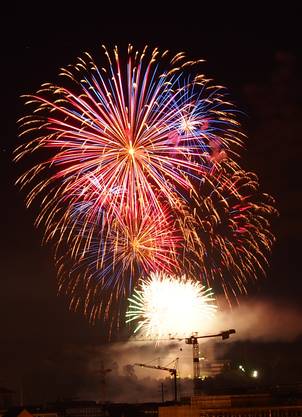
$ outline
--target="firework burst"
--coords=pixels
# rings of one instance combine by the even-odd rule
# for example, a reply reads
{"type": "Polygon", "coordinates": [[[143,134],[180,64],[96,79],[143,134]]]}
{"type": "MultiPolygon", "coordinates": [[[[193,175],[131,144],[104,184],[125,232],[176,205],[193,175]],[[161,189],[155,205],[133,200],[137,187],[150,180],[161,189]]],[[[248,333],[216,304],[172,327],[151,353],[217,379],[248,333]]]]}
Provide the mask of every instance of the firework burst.
{"type": "MultiPolygon", "coordinates": [[[[137,282],[139,277],[159,269],[167,273],[171,273],[179,270],[179,264],[176,255],[182,239],[181,231],[176,229],[173,218],[164,211],[159,213],[148,207],[136,213],[134,222],[133,214],[126,211],[121,216],[120,212],[110,224],[104,219],[99,223],[100,227],[96,229],[95,224],[85,224],[86,236],[78,237],[77,233],[73,233],[68,242],[68,249],[66,254],[65,242],[59,245],[57,249],[57,265],[59,272],[59,290],[70,297],[70,309],[81,311],[93,322],[97,319],[108,315],[108,304],[117,293],[121,299],[132,291],[137,282]]],[[[84,228],[80,226],[80,231],[84,228]]]]}
{"type": "Polygon", "coordinates": [[[185,337],[189,336],[195,332],[203,332],[208,331],[216,309],[215,300],[211,289],[207,289],[198,282],[188,279],[184,276],[180,277],[156,273],[151,273],[149,278],[142,281],[139,287],[129,299],[129,307],[126,313],[126,322],[136,322],[136,327],[133,333],[138,333],[143,337],[157,340],[162,338],[175,337],[185,337]]]}
{"type": "Polygon", "coordinates": [[[35,224],[44,226],[44,240],[55,244],[55,256],[59,272],[59,288],[70,296],[71,309],[81,309],[91,320],[108,315],[108,310],[113,300],[128,297],[140,278],[159,271],[169,274],[191,278],[222,288],[228,299],[246,290],[246,283],[249,278],[264,270],[268,252],[274,239],[270,232],[269,216],[274,210],[268,196],[259,195],[256,177],[243,171],[238,164],[237,157],[245,137],[240,131],[234,108],[225,98],[225,90],[220,86],[216,86],[198,72],[200,61],[188,61],[183,52],[171,57],[167,51],[145,48],[140,53],[129,46],[127,54],[121,55],[116,47],[111,53],[104,47],[105,62],[99,67],[87,52],[75,64],[60,71],[65,81],[62,85],[43,84],[37,93],[26,98],[32,112],[20,120],[21,136],[27,140],[16,150],[15,161],[24,160],[34,153],[34,159],[40,161],[22,175],[17,182],[28,191],[26,199],[27,207],[37,200],[40,207],[35,224]]]}
{"type": "Polygon", "coordinates": [[[237,299],[239,294],[246,294],[250,282],[259,276],[264,275],[268,264],[268,257],[275,239],[271,231],[271,219],[277,214],[272,197],[260,192],[258,178],[254,173],[244,171],[238,168],[230,169],[230,165],[226,166],[220,164],[216,169],[216,175],[208,175],[203,185],[200,198],[190,200],[190,210],[186,216],[178,216],[179,226],[186,241],[184,246],[183,261],[186,270],[194,276],[198,276],[218,293],[223,292],[231,305],[237,299]],[[189,216],[190,212],[195,214],[189,216]]]}
{"type": "Polygon", "coordinates": [[[39,220],[51,219],[61,206],[72,206],[82,202],[92,202],[90,213],[98,212],[101,207],[107,211],[107,216],[114,216],[117,208],[152,205],[161,211],[161,199],[173,207],[181,192],[194,192],[191,179],[202,178],[211,165],[208,150],[210,141],[214,137],[226,146],[241,142],[240,135],[234,128],[236,124],[229,103],[224,102],[221,88],[210,86],[204,77],[198,76],[192,81],[179,83],[183,72],[189,65],[196,65],[199,61],[186,62],[184,54],[178,54],[167,63],[168,69],[160,71],[160,67],[168,52],[161,53],[156,49],[148,53],[147,47],[140,55],[129,46],[127,65],[122,68],[117,48],[112,56],[105,50],[109,66],[99,69],[88,53],[73,67],[64,68],[61,74],[71,82],[70,90],[62,86],[46,84],[33,96],[29,96],[27,103],[34,105],[34,114],[21,119],[22,134],[36,137],[18,149],[15,159],[19,160],[32,152],[48,149],[52,156],[33,167],[18,180],[23,187],[37,181],[28,194],[27,201],[29,206],[38,196],[42,196],[42,209],[39,220]]]}

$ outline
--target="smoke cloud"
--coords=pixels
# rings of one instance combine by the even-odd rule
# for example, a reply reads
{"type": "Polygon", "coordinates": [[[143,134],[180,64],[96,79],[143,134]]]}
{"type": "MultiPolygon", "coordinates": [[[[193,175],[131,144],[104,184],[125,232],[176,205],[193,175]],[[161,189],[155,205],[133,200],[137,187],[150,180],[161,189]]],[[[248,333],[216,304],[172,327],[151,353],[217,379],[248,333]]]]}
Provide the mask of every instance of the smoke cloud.
{"type": "MultiPolygon", "coordinates": [[[[168,400],[173,398],[172,382],[169,372],[137,366],[136,363],[174,367],[176,360],[182,382],[179,388],[182,396],[192,395],[192,346],[187,344],[182,340],[170,342],[160,340],[157,345],[153,342],[130,341],[123,343],[118,343],[98,348],[94,352],[94,357],[87,358],[89,372],[96,372],[100,357],[112,371],[106,373],[106,382],[99,385],[106,390],[107,399],[114,401],[130,401],[134,402],[151,401],[161,401],[161,384],[164,383],[165,399],[168,400]]],[[[226,354],[233,343],[247,341],[257,343],[263,343],[292,342],[302,334],[302,328],[301,313],[293,307],[276,304],[264,300],[255,302],[246,302],[231,310],[219,311],[214,322],[212,334],[231,328],[236,329],[236,334],[232,334],[228,340],[222,341],[218,338],[208,339],[200,339],[200,351],[201,355],[205,354],[209,360],[213,361],[217,360],[216,355],[215,344],[221,343],[226,354]]],[[[79,395],[88,397],[89,392],[81,390],[79,395]]]]}
{"type": "MultiPolygon", "coordinates": [[[[123,343],[116,343],[101,345],[76,344],[64,345],[46,354],[39,344],[28,347],[31,352],[24,351],[23,356],[17,364],[16,373],[27,364],[20,381],[22,385],[25,403],[53,401],[64,398],[72,399],[87,399],[99,401],[124,402],[132,402],[161,401],[163,388],[165,400],[173,400],[173,381],[168,371],[142,367],[135,365],[140,363],[152,366],[158,365],[173,368],[177,359],[179,373],[181,380],[179,390],[181,397],[192,395],[192,345],[186,344],[184,340],[176,341],[145,342],[130,340],[123,343]]],[[[218,311],[211,333],[218,333],[233,327],[237,333],[230,335],[230,339],[222,341],[220,338],[200,339],[200,353],[212,361],[221,359],[221,351],[226,358],[235,350],[237,342],[248,343],[255,360],[261,355],[265,346],[269,346],[268,359],[274,356],[279,365],[271,367],[277,370],[285,356],[284,347],[297,346],[290,355],[293,359],[299,346],[299,337],[302,333],[301,313],[295,308],[265,301],[249,302],[242,304],[232,310],[218,311]],[[296,338],[298,344],[293,343],[296,338]]],[[[10,386],[18,392],[19,387],[10,386]]]]}
{"type": "Polygon", "coordinates": [[[274,303],[270,301],[261,300],[263,301],[252,301],[246,302],[231,310],[218,312],[213,325],[213,329],[219,331],[233,327],[236,331],[236,335],[232,335],[232,340],[244,340],[270,342],[281,341],[292,341],[302,334],[302,327],[301,312],[295,307],[274,303]]]}

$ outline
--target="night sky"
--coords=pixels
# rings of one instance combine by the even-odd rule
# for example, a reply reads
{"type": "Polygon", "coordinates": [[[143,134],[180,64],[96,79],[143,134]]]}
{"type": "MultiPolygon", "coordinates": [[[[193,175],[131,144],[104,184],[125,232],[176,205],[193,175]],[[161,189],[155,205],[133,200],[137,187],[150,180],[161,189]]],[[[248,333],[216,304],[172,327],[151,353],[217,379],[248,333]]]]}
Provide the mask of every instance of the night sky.
{"type": "MultiPolygon", "coordinates": [[[[155,3],[142,11],[134,10],[111,10],[83,5],[78,9],[56,9],[53,3],[47,2],[43,11],[28,5],[3,12],[1,19],[1,176],[2,180],[1,221],[0,328],[0,385],[17,391],[23,385],[26,401],[44,401],[66,396],[92,395],[93,389],[90,377],[91,390],[82,388],[89,379],[88,364],[98,356],[106,358],[106,337],[99,322],[93,327],[78,314],[69,312],[66,300],[57,294],[56,283],[51,247],[41,247],[42,230],[33,228],[35,209],[25,210],[24,195],[13,185],[21,170],[12,161],[12,151],[19,144],[16,120],[25,113],[21,94],[32,93],[45,81],[56,82],[59,68],[73,62],[84,51],[90,51],[96,58],[101,52],[100,44],[126,46],[129,42],[139,48],[146,44],[175,52],[185,50],[188,57],[205,59],[204,73],[227,88],[231,99],[242,112],[241,121],[248,138],[241,162],[242,166],[257,173],[263,190],[275,197],[280,216],[273,223],[273,230],[277,238],[272,254],[267,276],[253,285],[245,302],[272,306],[270,312],[277,311],[286,318],[280,321],[280,335],[286,329],[294,329],[288,338],[277,339],[278,328],[274,329],[272,340],[239,342],[234,345],[233,354],[251,352],[256,361],[266,350],[269,357],[275,352],[284,367],[288,381],[302,382],[297,372],[291,372],[280,359],[290,354],[296,370],[302,368],[302,360],[297,357],[302,348],[300,319],[302,311],[301,300],[301,216],[302,208],[301,183],[302,137],[301,133],[302,101],[301,56],[299,10],[287,2],[284,9],[263,10],[255,6],[218,10],[218,4],[211,9],[185,4],[178,10],[157,11],[155,3]]],[[[270,313],[259,318],[259,327],[269,328],[272,322],[270,313]]],[[[124,376],[127,380],[133,376],[125,369],[124,376]]]]}

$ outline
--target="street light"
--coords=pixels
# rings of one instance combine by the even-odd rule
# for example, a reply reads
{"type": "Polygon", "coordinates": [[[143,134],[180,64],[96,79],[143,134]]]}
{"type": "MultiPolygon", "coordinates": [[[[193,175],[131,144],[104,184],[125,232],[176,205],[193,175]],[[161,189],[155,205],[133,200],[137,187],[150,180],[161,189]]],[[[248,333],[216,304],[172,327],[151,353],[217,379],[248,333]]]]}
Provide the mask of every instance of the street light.
{"type": "Polygon", "coordinates": [[[254,378],[258,378],[259,375],[258,370],[253,370],[251,376],[254,378]]]}

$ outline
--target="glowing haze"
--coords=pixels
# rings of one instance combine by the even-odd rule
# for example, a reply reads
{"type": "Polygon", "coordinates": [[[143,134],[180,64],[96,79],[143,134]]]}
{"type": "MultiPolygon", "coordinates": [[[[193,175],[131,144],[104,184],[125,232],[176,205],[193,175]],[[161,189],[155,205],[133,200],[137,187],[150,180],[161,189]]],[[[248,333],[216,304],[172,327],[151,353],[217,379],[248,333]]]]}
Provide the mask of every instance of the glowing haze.
{"type": "Polygon", "coordinates": [[[162,338],[177,337],[186,337],[191,335],[195,332],[205,332],[209,331],[216,310],[215,299],[211,290],[206,288],[198,282],[188,279],[184,276],[179,277],[156,273],[151,273],[150,278],[142,282],[139,287],[129,299],[129,308],[126,314],[127,322],[136,322],[136,327],[134,332],[139,334],[139,336],[157,340],[162,338]]]}

